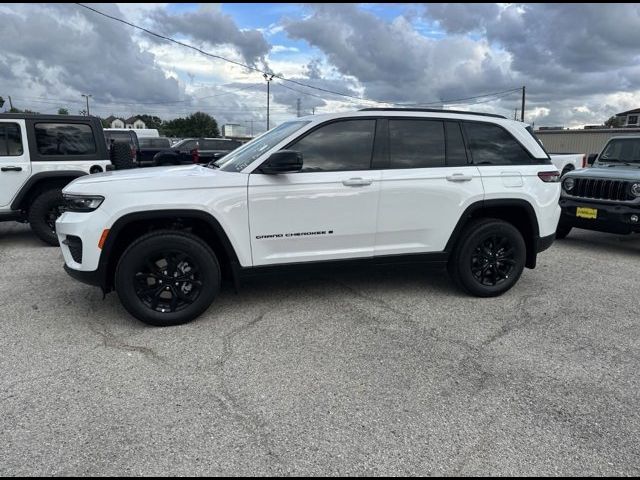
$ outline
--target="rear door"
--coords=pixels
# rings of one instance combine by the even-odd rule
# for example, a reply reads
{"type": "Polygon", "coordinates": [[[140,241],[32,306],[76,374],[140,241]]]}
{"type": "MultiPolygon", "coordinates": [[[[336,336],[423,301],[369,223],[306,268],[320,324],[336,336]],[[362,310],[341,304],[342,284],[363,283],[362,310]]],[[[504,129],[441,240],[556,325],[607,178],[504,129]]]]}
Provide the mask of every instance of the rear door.
{"type": "Polygon", "coordinates": [[[443,251],[462,213],[470,204],[483,199],[483,187],[478,169],[469,163],[459,122],[423,118],[388,118],[388,163],[382,172],[380,202],[374,255],[408,254],[443,251]]]}
{"type": "Polygon", "coordinates": [[[8,207],[15,196],[22,186],[28,179],[31,173],[31,166],[27,142],[25,120],[4,120],[0,119],[0,208],[8,207]]]}

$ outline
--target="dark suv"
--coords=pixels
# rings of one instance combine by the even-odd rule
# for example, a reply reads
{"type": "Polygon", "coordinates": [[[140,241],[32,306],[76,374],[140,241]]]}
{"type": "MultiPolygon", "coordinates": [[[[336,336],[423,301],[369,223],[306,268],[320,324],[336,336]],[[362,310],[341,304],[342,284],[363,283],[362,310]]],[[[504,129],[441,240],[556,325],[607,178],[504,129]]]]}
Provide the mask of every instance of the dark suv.
{"type": "Polygon", "coordinates": [[[640,231],[640,136],[612,137],[602,151],[596,158],[592,167],[571,172],[563,177],[560,205],[562,212],[555,238],[564,239],[574,227],[611,233],[626,234],[640,231]]]}
{"type": "Polygon", "coordinates": [[[158,152],[153,159],[155,165],[174,165],[198,163],[207,163],[221,158],[241,145],[241,142],[232,139],[216,138],[188,138],[182,140],[174,145],[169,149],[158,152]]]}

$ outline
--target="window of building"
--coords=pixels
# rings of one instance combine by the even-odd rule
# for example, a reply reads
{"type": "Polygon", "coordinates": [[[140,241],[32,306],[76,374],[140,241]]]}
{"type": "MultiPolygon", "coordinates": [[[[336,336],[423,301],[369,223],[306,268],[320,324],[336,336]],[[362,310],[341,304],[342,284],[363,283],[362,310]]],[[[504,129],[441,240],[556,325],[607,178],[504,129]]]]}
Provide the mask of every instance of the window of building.
{"type": "Polygon", "coordinates": [[[627,117],[628,121],[627,125],[637,125],[638,123],[638,115],[630,115],[627,117]]]}

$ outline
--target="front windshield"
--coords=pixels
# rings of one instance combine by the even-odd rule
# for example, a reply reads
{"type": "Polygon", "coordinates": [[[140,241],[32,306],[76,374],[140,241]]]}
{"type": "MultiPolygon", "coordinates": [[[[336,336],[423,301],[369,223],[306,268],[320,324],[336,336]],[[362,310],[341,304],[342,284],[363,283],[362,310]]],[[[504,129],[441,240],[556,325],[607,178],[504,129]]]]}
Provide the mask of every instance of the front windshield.
{"type": "Polygon", "coordinates": [[[228,154],[224,157],[217,161],[214,165],[224,171],[239,172],[245,168],[261,155],[310,122],[308,121],[292,121],[284,123],[273,129],[263,134],[228,154]]]}
{"type": "Polygon", "coordinates": [[[598,159],[598,163],[631,163],[640,164],[640,138],[630,138],[628,139],[615,139],[610,141],[603,152],[598,159]]]}

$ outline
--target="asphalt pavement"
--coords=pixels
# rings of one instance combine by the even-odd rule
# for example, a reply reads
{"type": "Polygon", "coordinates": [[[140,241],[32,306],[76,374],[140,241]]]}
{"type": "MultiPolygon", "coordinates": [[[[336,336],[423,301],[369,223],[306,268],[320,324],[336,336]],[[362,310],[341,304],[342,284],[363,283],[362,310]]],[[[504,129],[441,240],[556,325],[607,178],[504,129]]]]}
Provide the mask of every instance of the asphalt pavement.
{"type": "Polygon", "coordinates": [[[576,230],[539,256],[537,269],[525,271],[517,286],[500,298],[477,299],[458,292],[442,271],[409,266],[251,279],[237,295],[229,286],[202,318],[184,326],[160,329],[146,326],[126,314],[114,293],[103,299],[100,290],[76,282],[64,273],[60,249],[42,245],[23,224],[0,223],[0,475],[640,475],[640,236],[617,236],[576,230]]]}

